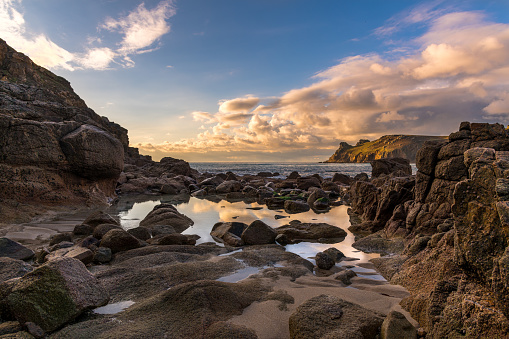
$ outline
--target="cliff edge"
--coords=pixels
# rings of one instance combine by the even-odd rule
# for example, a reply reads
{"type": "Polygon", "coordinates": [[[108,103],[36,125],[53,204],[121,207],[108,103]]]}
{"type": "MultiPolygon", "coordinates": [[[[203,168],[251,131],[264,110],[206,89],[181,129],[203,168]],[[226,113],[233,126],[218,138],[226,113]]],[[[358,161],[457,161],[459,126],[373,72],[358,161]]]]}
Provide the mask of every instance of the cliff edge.
{"type": "MultiPolygon", "coordinates": [[[[8,219],[32,210],[29,206],[87,204],[105,203],[114,196],[116,184],[124,165],[124,153],[128,148],[127,130],[103,117],[96,114],[74,91],[68,81],[33,63],[27,56],[17,52],[0,39],[0,213],[8,219]]],[[[26,213],[20,220],[26,219],[26,213]]]]}
{"type": "Polygon", "coordinates": [[[368,162],[384,158],[393,158],[398,157],[407,159],[411,162],[415,162],[417,152],[426,141],[438,141],[448,139],[444,136],[431,136],[409,135],[387,135],[373,141],[362,139],[354,146],[342,141],[339,147],[336,151],[325,163],[357,163],[368,162]]]}

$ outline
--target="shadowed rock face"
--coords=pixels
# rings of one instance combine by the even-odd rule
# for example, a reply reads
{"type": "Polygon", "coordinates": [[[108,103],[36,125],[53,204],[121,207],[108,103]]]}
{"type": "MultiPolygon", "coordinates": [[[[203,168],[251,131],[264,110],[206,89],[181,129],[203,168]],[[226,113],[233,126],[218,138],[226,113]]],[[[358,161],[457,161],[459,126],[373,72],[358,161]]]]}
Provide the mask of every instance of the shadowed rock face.
{"type": "Polygon", "coordinates": [[[11,199],[18,202],[43,203],[76,203],[86,201],[104,201],[113,195],[117,180],[123,168],[124,152],[128,147],[127,130],[96,114],[73,90],[66,80],[35,64],[26,56],[15,51],[0,39],[0,177],[5,179],[0,182],[0,199],[11,199]]]}
{"type": "Polygon", "coordinates": [[[399,253],[395,256],[378,258],[373,262],[391,283],[403,285],[413,294],[401,303],[433,338],[457,337],[458,333],[465,337],[507,337],[509,330],[509,136],[503,125],[497,124],[463,122],[458,131],[450,134],[448,141],[426,143],[418,152],[416,162],[418,171],[416,176],[396,177],[392,175],[382,176],[369,182],[355,183],[349,191],[352,208],[351,213],[360,217],[360,223],[349,230],[374,232],[354,244],[357,248],[378,247],[377,252],[390,247],[384,252],[399,253]]]}

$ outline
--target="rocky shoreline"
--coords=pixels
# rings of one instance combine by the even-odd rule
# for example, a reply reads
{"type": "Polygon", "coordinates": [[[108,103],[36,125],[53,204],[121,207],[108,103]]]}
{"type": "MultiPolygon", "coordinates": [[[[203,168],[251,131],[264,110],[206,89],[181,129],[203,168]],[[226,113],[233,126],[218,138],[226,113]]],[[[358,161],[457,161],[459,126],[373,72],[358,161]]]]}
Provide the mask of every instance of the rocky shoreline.
{"type": "MultiPolygon", "coordinates": [[[[316,254],[314,263],[286,250],[282,245],[303,241],[338,242],[347,234],[340,228],[326,224],[291,222],[286,226],[273,228],[258,219],[249,225],[238,222],[211,223],[211,234],[220,244],[209,242],[196,245],[197,236],[181,234],[194,222],[177,211],[173,204],[158,204],[140,223],[140,227],[124,231],[116,219],[103,212],[93,212],[70,233],[56,233],[45,244],[34,251],[3,238],[0,251],[4,264],[0,269],[2,280],[0,284],[0,332],[8,337],[91,338],[144,338],[149,332],[153,338],[233,338],[307,338],[310,333],[321,333],[324,337],[349,338],[353,336],[372,337],[380,332],[403,331],[416,338],[416,328],[401,314],[408,314],[397,305],[407,293],[403,288],[357,276],[354,271],[334,264],[348,259],[334,247],[316,254]],[[100,307],[108,303],[112,307],[128,303],[127,310],[112,315],[103,314],[100,307]],[[228,282],[228,277],[253,268],[255,273],[237,282],[228,282]],[[269,312],[274,318],[269,322],[264,318],[269,312]],[[40,291],[52,291],[47,296],[40,291]]],[[[264,202],[267,208],[284,209],[288,214],[309,211],[323,212],[342,202],[335,199],[347,192],[346,181],[366,180],[367,175],[360,175],[355,179],[338,174],[334,179],[324,180],[318,175],[302,178],[295,172],[287,179],[273,179],[267,174],[237,178],[232,172],[213,176],[204,174],[199,181],[180,174],[173,176],[164,173],[165,185],[169,185],[170,180],[185,182],[182,177],[191,182],[184,188],[194,196],[215,201],[226,199],[264,202]]],[[[145,185],[143,192],[162,193],[159,186],[145,185]]],[[[150,177],[135,182],[153,182],[154,177],[150,177]]],[[[119,189],[129,182],[137,177],[120,184],[119,189]]]]}

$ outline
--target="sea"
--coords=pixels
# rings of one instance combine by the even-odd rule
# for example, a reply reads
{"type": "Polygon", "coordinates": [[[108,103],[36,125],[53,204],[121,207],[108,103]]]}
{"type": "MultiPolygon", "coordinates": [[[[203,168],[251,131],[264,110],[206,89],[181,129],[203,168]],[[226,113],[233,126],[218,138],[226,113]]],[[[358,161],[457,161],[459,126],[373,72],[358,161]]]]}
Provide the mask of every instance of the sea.
{"type": "MultiPolygon", "coordinates": [[[[215,174],[218,173],[224,173],[230,171],[237,175],[256,174],[260,172],[280,173],[275,177],[286,178],[291,172],[296,171],[302,176],[317,174],[324,178],[332,178],[335,173],[341,173],[346,175],[353,176],[363,172],[370,176],[372,168],[370,163],[304,163],[300,162],[294,163],[245,163],[223,162],[196,162],[190,163],[191,167],[202,173],[207,172],[215,174]]],[[[415,164],[411,164],[414,174],[416,171],[415,164]]]]}

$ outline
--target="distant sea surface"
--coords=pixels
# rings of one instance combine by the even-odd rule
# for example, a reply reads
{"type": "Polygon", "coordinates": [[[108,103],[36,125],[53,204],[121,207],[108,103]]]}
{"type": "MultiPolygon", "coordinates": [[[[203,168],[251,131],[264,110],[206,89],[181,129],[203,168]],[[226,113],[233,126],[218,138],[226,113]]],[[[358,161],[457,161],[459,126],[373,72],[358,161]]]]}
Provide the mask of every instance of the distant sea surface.
{"type": "Polygon", "coordinates": [[[318,174],[325,178],[330,178],[336,173],[342,173],[350,176],[354,176],[362,172],[366,172],[370,176],[372,167],[369,163],[280,163],[242,163],[220,162],[207,162],[205,163],[190,163],[191,167],[201,172],[218,173],[224,173],[230,171],[238,175],[252,174],[256,174],[260,172],[264,172],[279,173],[281,178],[286,178],[291,172],[296,171],[302,176],[306,176],[314,174],[318,174]]]}
{"type": "MultiPolygon", "coordinates": [[[[243,163],[221,162],[204,162],[202,163],[197,162],[190,163],[191,167],[201,172],[218,173],[224,173],[230,171],[238,175],[243,175],[250,174],[254,175],[260,172],[280,173],[279,178],[286,178],[291,172],[296,171],[302,176],[318,174],[324,178],[332,178],[335,173],[342,173],[350,176],[354,176],[362,172],[367,173],[370,177],[372,168],[369,163],[243,163]]],[[[412,164],[413,173],[415,174],[416,170],[415,164],[412,164]]]]}

